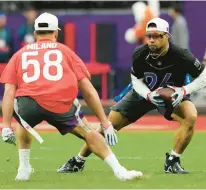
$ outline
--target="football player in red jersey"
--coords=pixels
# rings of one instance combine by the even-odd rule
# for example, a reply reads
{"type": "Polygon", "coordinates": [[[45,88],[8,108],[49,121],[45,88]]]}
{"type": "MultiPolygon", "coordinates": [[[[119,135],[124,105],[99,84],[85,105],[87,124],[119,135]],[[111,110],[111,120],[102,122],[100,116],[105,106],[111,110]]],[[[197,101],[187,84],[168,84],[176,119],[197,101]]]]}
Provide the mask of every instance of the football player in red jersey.
{"type": "Polygon", "coordinates": [[[111,150],[107,145],[105,141],[110,145],[115,145],[117,142],[117,137],[114,129],[105,114],[98,95],[90,81],[90,75],[81,59],[67,47],[60,43],[56,42],[59,30],[58,25],[58,20],[56,16],[48,13],[42,13],[35,21],[35,30],[34,35],[37,42],[27,45],[14,54],[2,74],[0,82],[5,84],[5,89],[2,106],[3,114],[3,122],[2,137],[5,142],[15,144],[15,136],[11,128],[11,122],[13,114],[19,125],[17,128],[19,155],[19,166],[16,180],[22,180],[26,181],[30,179],[32,168],[29,161],[30,156],[31,140],[29,132],[34,133],[33,127],[44,120],[57,128],[63,136],[69,132],[85,140],[91,150],[111,167],[116,177],[121,180],[128,180],[140,177],[143,173],[134,170],[130,171],[126,170],[119,162],[111,150]],[[91,128],[89,124],[80,109],[80,105],[77,99],[76,99],[79,88],[85,100],[99,120],[105,135],[105,139],[97,132],[91,128]]]}

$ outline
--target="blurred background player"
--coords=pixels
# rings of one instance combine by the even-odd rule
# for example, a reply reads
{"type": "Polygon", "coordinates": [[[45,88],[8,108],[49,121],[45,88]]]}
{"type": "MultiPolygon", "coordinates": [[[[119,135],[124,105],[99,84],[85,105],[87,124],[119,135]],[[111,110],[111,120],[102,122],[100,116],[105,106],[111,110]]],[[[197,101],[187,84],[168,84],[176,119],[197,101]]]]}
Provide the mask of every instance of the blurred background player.
{"type": "Polygon", "coordinates": [[[25,18],[26,22],[27,23],[22,24],[18,29],[18,38],[20,42],[20,47],[22,47],[28,44],[36,42],[33,34],[34,30],[34,23],[36,18],[38,14],[38,13],[34,7],[27,5],[24,9],[24,14],[23,14],[25,18]]]}
{"type": "Polygon", "coordinates": [[[14,116],[18,122],[17,131],[19,154],[19,166],[16,180],[21,180],[25,181],[29,180],[32,172],[32,168],[30,164],[30,153],[32,138],[26,129],[29,127],[34,127],[44,120],[57,128],[62,135],[64,135],[70,132],[80,138],[85,140],[91,150],[108,164],[114,172],[115,176],[120,180],[129,180],[143,176],[141,172],[133,170],[129,171],[119,164],[117,159],[106,143],[102,135],[92,129],[80,109],[79,101],[76,99],[79,88],[87,103],[99,120],[104,131],[108,145],[115,145],[118,141],[113,127],[106,117],[98,95],[90,81],[90,75],[81,59],[76,54],[63,44],[56,42],[59,30],[57,17],[48,13],[42,13],[35,21],[35,30],[34,35],[37,41],[36,43],[30,44],[19,50],[10,60],[1,76],[1,83],[5,83],[5,88],[2,106],[3,116],[3,122],[2,137],[4,141],[11,144],[15,144],[15,138],[11,126],[12,116],[14,110],[14,116]]]}
{"type": "Polygon", "coordinates": [[[6,26],[7,24],[7,18],[5,13],[1,11],[0,12],[0,63],[7,63],[12,55],[13,55],[14,51],[14,46],[12,34],[11,30],[6,26]]]}
{"type": "MultiPolygon", "coordinates": [[[[24,10],[24,14],[23,14],[25,18],[26,22],[19,27],[18,32],[18,38],[20,43],[20,47],[24,47],[23,46],[28,44],[36,42],[35,41],[35,39],[33,35],[34,29],[34,22],[37,16],[38,16],[38,12],[35,7],[29,4],[26,4],[24,10]]],[[[61,23],[59,23],[59,27],[61,28],[61,32],[58,35],[58,42],[63,43],[64,43],[64,25],[61,23]]]]}
{"type": "Polygon", "coordinates": [[[190,49],[189,44],[189,32],[187,22],[182,13],[182,9],[180,5],[176,5],[175,3],[169,10],[169,15],[172,17],[173,21],[171,26],[172,42],[182,48],[190,49]]]}
{"type": "MultiPolygon", "coordinates": [[[[197,111],[194,105],[186,95],[190,94],[199,90],[206,86],[206,72],[205,65],[201,63],[187,50],[179,47],[168,40],[172,36],[169,32],[169,25],[167,21],[159,18],[155,18],[147,23],[146,30],[146,36],[149,42],[145,45],[139,46],[133,51],[133,59],[131,71],[131,76],[133,87],[133,89],[128,92],[125,97],[112,107],[109,115],[109,119],[116,130],[119,130],[128,125],[136,121],[150,111],[156,109],[168,120],[173,120],[179,122],[179,127],[175,135],[173,148],[170,154],[166,152],[166,156],[164,168],[165,173],[185,174],[189,173],[181,167],[180,157],[190,142],[192,138],[197,117],[197,111]],[[171,95],[172,105],[165,105],[165,103],[158,93],[159,88],[167,86],[167,85],[171,85],[175,92],[171,95]],[[195,79],[191,84],[184,85],[185,77],[188,72],[195,79]]],[[[84,146],[79,154],[71,159],[58,169],[57,171],[61,173],[68,172],[76,172],[81,170],[84,168],[85,160],[91,153],[86,145],[84,146]]]]}
{"type": "Polygon", "coordinates": [[[132,6],[132,12],[136,23],[133,28],[128,28],[125,34],[125,40],[129,43],[131,44],[138,43],[139,45],[144,44],[146,43],[145,32],[145,30],[147,22],[153,18],[158,17],[160,13],[160,5],[158,0],[148,0],[147,3],[148,3],[147,5],[143,2],[135,2],[132,6]]]}

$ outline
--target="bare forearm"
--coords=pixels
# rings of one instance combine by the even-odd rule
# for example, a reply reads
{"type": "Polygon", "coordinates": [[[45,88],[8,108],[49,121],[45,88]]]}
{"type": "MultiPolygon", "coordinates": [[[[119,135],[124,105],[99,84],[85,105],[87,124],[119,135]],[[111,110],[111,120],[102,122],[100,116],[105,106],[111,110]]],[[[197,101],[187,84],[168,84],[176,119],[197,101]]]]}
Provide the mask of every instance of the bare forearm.
{"type": "Polygon", "coordinates": [[[14,104],[14,98],[13,94],[7,93],[5,93],[3,99],[2,106],[3,118],[3,122],[4,126],[6,126],[10,127],[11,125],[12,118],[13,114],[14,104]]]}
{"type": "Polygon", "coordinates": [[[98,94],[94,88],[89,88],[91,89],[87,92],[83,92],[82,94],[84,99],[88,105],[97,117],[102,124],[104,125],[104,122],[106,126],[108,121],[107,116],[106,116],[103,108],[101,104],[100,98],[99,98],[98,94]]]}

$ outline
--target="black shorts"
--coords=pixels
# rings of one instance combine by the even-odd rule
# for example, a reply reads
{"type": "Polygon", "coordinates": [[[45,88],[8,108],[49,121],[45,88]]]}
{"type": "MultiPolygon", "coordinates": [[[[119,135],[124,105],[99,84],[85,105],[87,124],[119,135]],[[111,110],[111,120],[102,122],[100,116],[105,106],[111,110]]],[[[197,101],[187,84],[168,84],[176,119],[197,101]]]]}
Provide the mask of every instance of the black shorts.
{"type": "MultiPolygon", "coordinates": [[[[27,122],[32,128],[43,121],[46,121],[53,126],[56,127],[61,134],[64,135],[72,131],[76,126],[79,123],[75,115],[75,113],[77,109],[77,107],[73,104],[71,108],[68,112],[61,114],[51,112],[41,107],[35,100],[30,97],[25,96],[23,97],[17,97],[15,102],[17,110],[14,111],[14,116],[17,121],[22,125],[23,125],[20,119],[20,116],[22,120],[27,122]]],[[[78,112],[80,120],[84,116],[82,112],[80,111],[78,112]]]]}
{"type": "MultiPolygon", "coordinates": [[[[139,119],[144,115],[150,111],[153,110],[157,109],[160,114],[164,116],[167,120],[172,120],[171,115],[174,111],[175,110],[171,107],[163,108],[158,108],[154,105],[146,100],[140,96],[132,89],[125,95],[125,97],[112,107],[111,110],[118,112],[119,112],[127,118],[130,122],[134,122],[139,119]]],[[[189,100],[190,102],[190,98],[189,97],[185,97],[182,101],[189,100]]]]}

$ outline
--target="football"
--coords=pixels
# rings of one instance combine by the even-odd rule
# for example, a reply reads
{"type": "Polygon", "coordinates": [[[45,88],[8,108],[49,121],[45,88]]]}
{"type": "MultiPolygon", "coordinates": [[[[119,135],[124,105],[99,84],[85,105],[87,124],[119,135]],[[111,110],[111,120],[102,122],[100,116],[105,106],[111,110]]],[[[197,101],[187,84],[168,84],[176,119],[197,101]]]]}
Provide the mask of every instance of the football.
{"type": "Polygon", "coordinates": [[[159,89],[157,93],[159,94],[161,98],[165,100],[166,102],[171,103],[172,101],[171,95],[176,91],[171,88],[168,87],[166,88],[159,89]]]}

